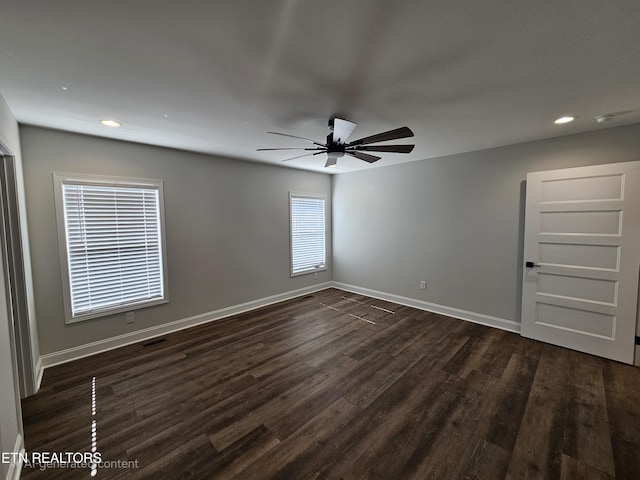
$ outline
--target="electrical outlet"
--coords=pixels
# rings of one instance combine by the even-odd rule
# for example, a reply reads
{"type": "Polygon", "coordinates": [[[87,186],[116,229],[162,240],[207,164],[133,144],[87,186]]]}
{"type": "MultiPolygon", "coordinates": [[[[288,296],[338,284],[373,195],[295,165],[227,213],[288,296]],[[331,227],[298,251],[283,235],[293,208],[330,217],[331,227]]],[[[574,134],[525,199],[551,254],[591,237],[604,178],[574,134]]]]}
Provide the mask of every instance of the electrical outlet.
{"type": "Polygon", "coordinates": [[[427,288],[427,282],[425,281],[420,281],[420,289],[422,290],[426,290],[427,288]]]}
{"type": "Polygon", "coordinates": [[[134,312],[127,312],[125,318],[126,324],[133,324],[135,321],[135,316],[134,312]]]}

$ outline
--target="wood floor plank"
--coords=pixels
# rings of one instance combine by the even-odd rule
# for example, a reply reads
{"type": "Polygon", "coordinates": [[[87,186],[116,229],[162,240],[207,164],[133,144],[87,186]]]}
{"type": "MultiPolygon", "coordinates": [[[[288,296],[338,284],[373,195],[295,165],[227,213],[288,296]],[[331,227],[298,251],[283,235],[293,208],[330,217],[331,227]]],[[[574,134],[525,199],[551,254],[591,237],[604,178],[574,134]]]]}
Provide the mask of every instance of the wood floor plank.
{"type": "Polygon", "coordinates": [[[211,477],[223,479],[231,478],[239,474],[248,468],[255,462],[259,462],[261,458],[280,443],[280,440],[273,435],[265,425],[261,425],[239,439],[220,452],[215,461],[209,463],[208,468],[211,473],[211,477]]]}
{"type": "Polygon", "coordinates": [[[599,470],[589,466],[567,455],[563,454],[562,459],[561,473],[560,480],[611,480],[613,477],[599,470]]]}
{"type": "MultiPolygon", "coordinates": [[[[395,403],[395,408],[389,411],[384,420],[368,431],[367,449],[358,456],[349,469],[341,474],[341,478],[347,479],[384,478],[394,478],[411,458],[413,452],[407,445],[434,443],[439,434],[446,428],[449,415],[454,411],[462,398],[460,392],[463,387],[457,379],[450,377],[435,391],[429,384],[417,385],[395,403]]],[[[424,451],[419,455],[422,459],[424,451]]]]}
{"type": "Polygon", "coordinates": [[[422,345],[415,343],[405,349],[405,354],[400,356],[390,355],[386,352],[375,352],[360,363],[361,370],[367,373],[359,378],[357,382],[351,382],[347,391],[343,392],[345,397],[363,409],[374,401],[396,381],[418,362],[426,353],[422,345]]]}
{"type": "Polygon", "coordinates": [[[547,479],[560,477],[566,404],[565,391],[540,381],[532,385],[527,405],[513,450],[511,460],[506,478],[510,480],[547,479]]]}
{"type": "Polygon", "coordinates": [[[575,459],[600,471],[610,475],[615,475],[614,463],[607,410],[604,401],[604,387],[600,393],[594,392],[592,388],[583,388],[570,384],[567,389],[567,399],[564,434],[563,452],[575,459]]]}
{"type": "MultiPolygon", "coordinates": [[[[470,336],[468,340],[464,345],[443,368],[447,372],[457,375],[463,379],[473,370],[479,367],[481,359],[486,355],[489,347],[497,334],[495,331],[484,331],[480,330],[479,334],[470,336]]],[[[474,329],[477,330],[477,325],[474,329]]]]}
{"type": "MultiPolygon", "coordinates": [[[[182,479],[413,479],[550,479],[639,480],[640,470],[640,369],[529,340],[515,334],[331,288],[167,335],[154,342],[143,342],[46,369],[40,392],[22,401],[26,451],[88,451],[91,447],[91,420],[97,420],[97,446],[104,459],[117,467],[100,469],[96,478],[126,480],[143,478],[182,479]],[[91,416],[91,384],[95,376],[97,413],[91,416]]],[[[21,477],[29,480],[88,479],[88,469],[39,469],[24,467],[21,477]]]]}
{"type": "Polygon", "coordinates": [[[278,413],[297,409],[309,395],[313,396],[322,391],[326,391],[328,385],[335,381],[339,382],[357,368],[357,363],[348,357],[341,357],[342,362],[333,362],[330,367],[324,370],[319,374],[312,374],[286,389],[280,395],[274,396],[254,407],[232,423],[218,429],[209,435],[212,442],[218,450],[222,450],[261,424],[278,418],[278,413]]]}
{"type": "Polygon", "coordinates": [[[200,479],[211,478],[208,470],[208,466],[217,456],[215,450],[205,435],[200,435],[179,445],[154,462],[150,463],[132,473],[133,478],[138,479],[175,478],[184,479],[200,479]]]}
{"type": "Polygon", "coordinates": [[[613,434],[611,438],[614,458],[616,479],[637,480],[640,476],[640,461],[638,453],[638,444],[635,442],[630,442],[621,437],[613,434]]]}
{"type": "Polygon", "coordinates": [[[480,415],[477,432],[490,442],[508,451],[512,450],[516,442],[529,397],[531,387],[537,367],[537,361],[533,358],[517,354],[513,354],[509,361],[501,379],[496,386],[492,393],[492,398],[480,415]]]}
{"type": "Polygon", "coordinates": [[[613,406],[619,403],[611,401],[608,406],[608,417],[610,425],[611,439],[614,461],[616,478],[635,479],[640,478],[640,412],[636,410],[631,411],[613,406]]]}
{"type": "Polygon", "coordinates": [[[453,478],[481,480],[491,480],[504,478],[509,464],[510,456],[509,452],[477,435],[473,435],[466,448],[461,454],[457,463],[457,468],[449,478],[453,478]]]}
{"type": "MultiPolygon", "coordinates": [[[[166,430],[171,430],[181,424],[179,416],[168,416],[163,412],[159,412],[143,419],[127,419],[123,421],[119,418],[98,420],[97,424],[98,432],[97,445],[103,459],[110,460],[136,460],[128,456],[127,451],[137,445],[154,438],[166,430]]],[[[90,446],[90,438],[87,431],[85,448],[88,450],[90,446]]],[[[174,442],[174,448],[179,443],[174,442]]],[[[141,467],[146,466],[141,463],[141,467]]]]}
{"type": "Polygon", "coordinates": [[[480,360],[476,368],[482,372],[497,378],[501,378],[513,354],[513,343],[514,339],[517,335],[513,333],[499,330],[493,336],[493,341],[480,360]]]}
{"type": "Polygon", "coordinates": [[[275,447],[271,449],[262,457],[260,462],[255,462],[246,469],[239,472],[233,479],[242,480],[249,479],[277,479],[304,478],[293,463],[297,456],[309,449],[331,441],[334,431],[351,420],[360,411],[356,406],[341,398],[291,435],[275,447]]]}
{"type": "Polygon", "coordinates": [[[400,478],[424,479],[429,478],[453,478],[461,462],[461,453],[467,449],[479,420],[478,414],[491,399],[496,380],[491,377],[479,372],[472,372],[465,381],[453,376],[460,390],[455,389],[442,395],[445,409],[437,415],[442,418],[429,417],[422,427],[421,441],[416,443],[416,447],[400,472],[400,478]],[[447,444],[447,448],[438,448],[442,444],[447,444]],[[454,395],[449,399],[447,393],[454,395]]]}
{"type": "Polygon", "coordinates": [[[640,377],[638,374],[638,367],[624,365],[614,362],[606,362],[603,367],[603,373],[608,405],[614,408],[624,410],[630,412],[638,412],[638,405],[640,405],[640,377]]]}
{"type": "MultiPolygon", "coordinates": [[[[297,478],[293,474],[303,472],[307,475],[316,474],[321,478],[340,478],[364,455],[371,450],[373,442],[379,441],[380,437],[395,432],[402,422],[407,420],[407,413],[400,405],[418,400],[411,392],[416,388],[424,392],[423,401],[427,406],[437,398],[437,393],[450,376],[438,369],[432,369],[436,360],[422,358],[411,370],[374,402],[355,416],[338,430],[329,443],[325,444],[322,448],[300,454],[289,467],[282,470],[280,478],[297,478]],[[424,381],[418,382],[421,377],[424,381]]],[[[384,454],[384,459],[392,459],[391,455],[384,454]]]]}

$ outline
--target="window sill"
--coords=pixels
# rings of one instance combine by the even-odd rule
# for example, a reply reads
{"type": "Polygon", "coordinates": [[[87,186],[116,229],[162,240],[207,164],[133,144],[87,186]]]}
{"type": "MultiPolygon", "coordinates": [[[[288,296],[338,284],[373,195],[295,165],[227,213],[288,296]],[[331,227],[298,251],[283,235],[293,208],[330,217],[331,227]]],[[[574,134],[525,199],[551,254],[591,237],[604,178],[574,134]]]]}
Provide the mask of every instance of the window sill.
{"type": "Polygon", "coordinates": [[[315,268],[302,271],[294,273],[291,273],[291,278],[309,274],[316,273],[329,270],[327,269],[329,268],[325,266],[323,267],[315,268]]]}
{"type": "Polygon", "coordinates": [[[129,312],[136,310],[158,305],[169,303],[168,297],[149,301],[139,302],[92,312],[65,319],[65,324],[73,324],[88,320],[129,312]]]}

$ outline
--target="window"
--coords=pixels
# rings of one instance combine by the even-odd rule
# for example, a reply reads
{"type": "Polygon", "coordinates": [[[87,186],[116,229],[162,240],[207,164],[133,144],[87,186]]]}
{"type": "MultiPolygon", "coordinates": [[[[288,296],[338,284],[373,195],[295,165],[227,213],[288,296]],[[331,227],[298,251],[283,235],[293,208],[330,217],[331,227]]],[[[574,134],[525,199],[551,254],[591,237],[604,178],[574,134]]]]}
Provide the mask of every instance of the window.
{"type": "Polygon", "coordinates": [[[166,302],[168,298],[166,284],[166,262],[163,220],[163,193],[161,181],[54,174],[57,219],[61,267],[63,283],[66,322],[71,323],[166,302]]]}
{"type": "Polygon", "coordinates": [[[293,276],[326,269],[325,232],[325,197],[316,195],[290,193],[291,253],[291,275],[293,276]]]}

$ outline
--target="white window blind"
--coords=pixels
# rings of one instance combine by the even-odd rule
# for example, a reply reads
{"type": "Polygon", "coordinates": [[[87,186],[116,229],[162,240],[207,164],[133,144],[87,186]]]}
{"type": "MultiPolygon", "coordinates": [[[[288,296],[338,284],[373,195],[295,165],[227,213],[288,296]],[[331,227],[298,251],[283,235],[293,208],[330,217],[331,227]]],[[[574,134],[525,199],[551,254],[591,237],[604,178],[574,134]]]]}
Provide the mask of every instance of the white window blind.
{"type": "Polygon", "coordinates": [[[290,194],[291,227],[291,241],[292,275],[315,271],[326,268],[325,236],[325,197],[318,197],[290,194]]]}
{"type": "Polygon", "coordinates": [[[70,321],[100,316],[95,313],[111,313],[165,301],[165,281],[163,256],[160,189],[158,185],[130,185],[102,184],[61,180],[61,193],[64,212],[64,224],[69,293],[70,321]]]}

